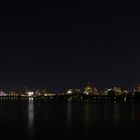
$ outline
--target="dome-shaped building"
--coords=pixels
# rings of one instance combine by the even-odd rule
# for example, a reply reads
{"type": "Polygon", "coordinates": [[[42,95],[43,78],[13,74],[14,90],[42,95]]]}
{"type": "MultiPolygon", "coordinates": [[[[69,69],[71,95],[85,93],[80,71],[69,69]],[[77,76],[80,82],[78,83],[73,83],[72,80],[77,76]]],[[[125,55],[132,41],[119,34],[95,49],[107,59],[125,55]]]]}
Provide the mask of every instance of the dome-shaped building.
{"type": "Polygon", "coordinates": [[[84,90],[84,94],[89,95],[97,95],[98,93],[98,92],[95,86],[94,86],[89,83],[85,88],[84,90]]]}

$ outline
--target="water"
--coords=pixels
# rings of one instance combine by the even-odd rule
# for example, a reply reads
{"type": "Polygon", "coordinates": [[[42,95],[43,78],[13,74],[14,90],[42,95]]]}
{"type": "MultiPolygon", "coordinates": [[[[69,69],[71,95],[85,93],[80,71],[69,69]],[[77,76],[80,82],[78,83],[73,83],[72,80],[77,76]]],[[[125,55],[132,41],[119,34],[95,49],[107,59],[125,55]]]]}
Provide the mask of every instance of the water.
{"type": "Polygon", "coordinates": [[[115,104],[103,103],[105,104],[94,103],[90,101],[65,101],[67,100],[61,101],[56,101],[42,102],[38,101],[34,102],[32,99],[24,101],[0,101],[0,133],[1,137],[19,139],[37,139],[44,138],[49,140],[50,139],[92,139],[118,139],[135,138],[139,136],[140,124],[140,104],[131,104],[123,103],[115,104]]]}

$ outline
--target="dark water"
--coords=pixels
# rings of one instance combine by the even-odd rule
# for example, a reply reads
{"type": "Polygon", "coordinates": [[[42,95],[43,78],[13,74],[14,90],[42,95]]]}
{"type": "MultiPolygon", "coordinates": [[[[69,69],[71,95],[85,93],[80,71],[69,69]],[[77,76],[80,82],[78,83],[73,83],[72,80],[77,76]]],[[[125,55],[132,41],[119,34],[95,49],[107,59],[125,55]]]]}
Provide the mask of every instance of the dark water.
{"type": "Polygon", "coordinates": [[[38,102],[33,102],[33,99],[28,101],[10,101],[0,102],[0,133],[1,137],[19,139],[48,139],[46,140],[53,139],[89,139],[118,139],[135,138],[139,137],[140,131],[140,104],[129,104],[125,103],[121,104],[100,104],[94,103],[90,101],[77,101],[73,102],[63,101],[38,102]]]}

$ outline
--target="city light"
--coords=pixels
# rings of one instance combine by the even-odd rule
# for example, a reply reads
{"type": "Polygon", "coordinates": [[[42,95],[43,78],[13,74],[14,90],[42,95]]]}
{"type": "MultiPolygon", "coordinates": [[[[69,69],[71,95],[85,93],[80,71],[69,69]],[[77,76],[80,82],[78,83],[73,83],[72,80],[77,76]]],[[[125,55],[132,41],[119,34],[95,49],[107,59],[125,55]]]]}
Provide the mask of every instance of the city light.
{"type": "Polygon", "coordinates": [[[126,89],[120,88],[119,86],[109,87],[111,88],[106,88],[102,90],[98,89],[94,86],[91,84],[86,84],[88,85],[84,87],[80,89],[81,88],[74,88],[68,89],[62,92],[58,93],[56,93],[46,89],[34,89],[30,90],[26,88],[24,89],[17,89],[5,92],[5,90],[0,90],[0,99],[22,99],[36,100],[39,99],[61,99],[68,99],[68,101],[75,100],[80,100],[89,99],[95,102],[115,102],[113,103],[122,102],[140,102],[140,85],[135,86],[134,88],[126,89]]]}
{"type": "Polygon", "coordinates": [[[27,94],[30,98],[31,97],[34,95],[34,92],[30,91],[31,92],[27,92],[27,94]]]}

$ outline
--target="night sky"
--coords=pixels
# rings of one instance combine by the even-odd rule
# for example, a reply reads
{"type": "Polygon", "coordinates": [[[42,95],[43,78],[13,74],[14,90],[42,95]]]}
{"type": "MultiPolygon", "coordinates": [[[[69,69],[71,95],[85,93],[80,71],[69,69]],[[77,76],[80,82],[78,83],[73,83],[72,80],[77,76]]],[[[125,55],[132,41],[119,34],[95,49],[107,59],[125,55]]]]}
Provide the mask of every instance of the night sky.
{"type": "Polygon", "coordinates": [[[47,2],[42,3],[38,1],[34,1],[28,0],[27,2],[9,1],[4,2],[1,9],[0,26],[0,88],[19,88],[23,87],[36,88],[46,88],[55,91],[61,91],[70,88],[82,88],[89,82],[93,83],[98,88],[110,87],[119,85],[124,88],[132,87],[140,82],[140,20],[137,4],[127,3],[123,3],[120,1],[109,2],[103,1],[94,1],[94,3],[74,2],[64,2],[56,1],[45,3],[47,2]]]}

